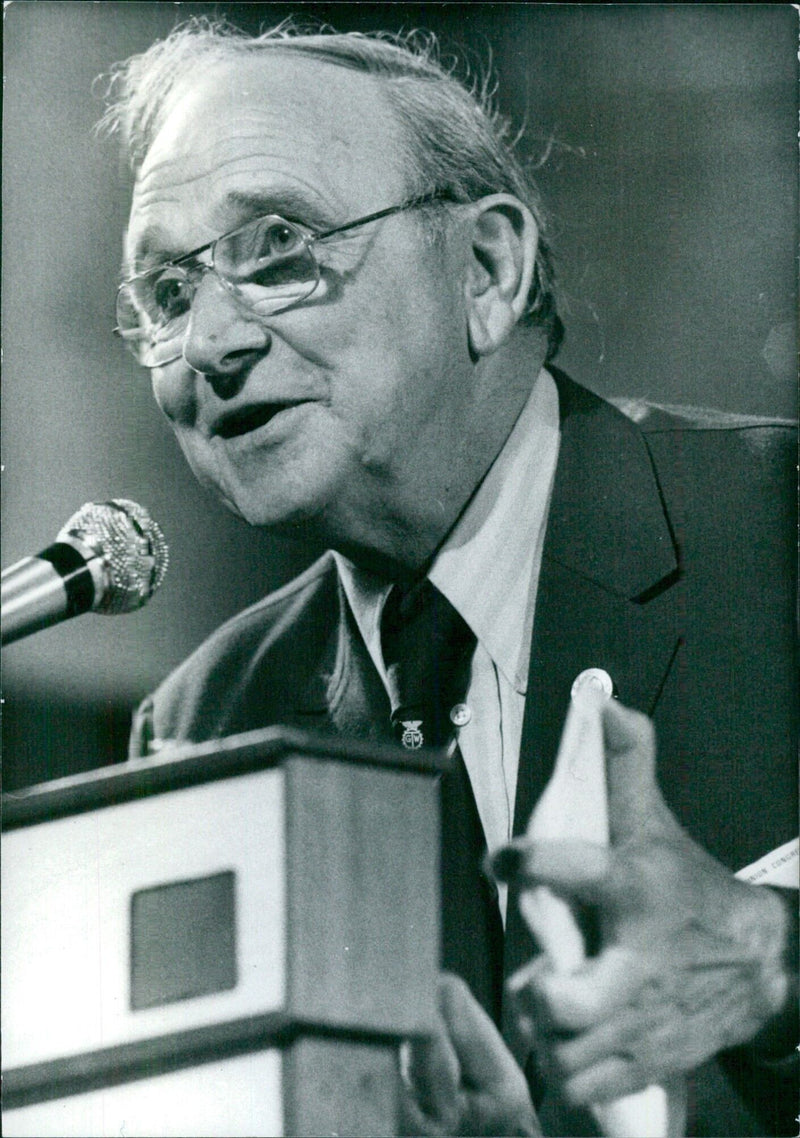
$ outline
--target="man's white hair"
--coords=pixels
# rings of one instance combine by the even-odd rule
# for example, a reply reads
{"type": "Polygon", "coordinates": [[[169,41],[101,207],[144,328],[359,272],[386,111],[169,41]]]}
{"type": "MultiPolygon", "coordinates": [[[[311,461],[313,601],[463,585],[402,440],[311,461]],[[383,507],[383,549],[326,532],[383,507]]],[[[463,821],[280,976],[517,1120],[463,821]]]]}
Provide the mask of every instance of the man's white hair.
{"type": "Polygon", "coordinates": [[[210,64],[267,53],[297,53],[379,77],[406,140],[409,196],[437,193],[454,202],[469,202],[494,193],[511,193],[529,208],[539,227],[539,242],[534,274],[524,320],[547,336],[547,359],[554,358],[563,337],[563,326],[557,312],[552,258],[539,191],[517,157],[508,121],[497,113],[488,80],[467,86],[441,63],[435,35],[417,31],[406,34],[311,31],[291,20],[253,37],[224,22],[200,17],[181,24],[168,37],[113,68],[108,88],[109,105],[99,127],[119,137],[130,168],[135,176],[168,111],[170,94],[176,85],[210,64]]]}

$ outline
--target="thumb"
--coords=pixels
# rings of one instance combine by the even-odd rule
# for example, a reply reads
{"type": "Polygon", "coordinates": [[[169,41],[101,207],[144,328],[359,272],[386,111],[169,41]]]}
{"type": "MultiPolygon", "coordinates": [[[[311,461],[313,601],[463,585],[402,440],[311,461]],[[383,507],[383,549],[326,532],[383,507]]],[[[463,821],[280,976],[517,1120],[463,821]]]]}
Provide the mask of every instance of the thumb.
{"type": "Polygon", "coordinates": [[[656,742],[653,724],[647,716],[609,699],[603,707],[603,730],[606,764],[609,831],[612,844],[673,828],[677,825],[664,801],[657,783],[655,766],[656,742]]]}

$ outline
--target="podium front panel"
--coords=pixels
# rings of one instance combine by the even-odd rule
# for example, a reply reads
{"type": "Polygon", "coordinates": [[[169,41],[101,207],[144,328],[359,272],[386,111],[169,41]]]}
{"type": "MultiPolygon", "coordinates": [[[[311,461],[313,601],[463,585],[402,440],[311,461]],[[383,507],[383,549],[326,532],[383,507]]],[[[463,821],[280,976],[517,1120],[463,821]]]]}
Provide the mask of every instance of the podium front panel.
{"type": "MultiPolygon", "coordinates": [[[[277,768],[175,791],[12,831],[3,837],[2,884],[5,914],[2,939],[3,979],[2,1019],[4,1068],[16,1067],[283,1008],[285,997],[285,900],[284,771],[277,768]],[[174,910],[174,928],[163,931],[181,948],[182,893],[191,893],[192,882],[202,902],[203,884],[223,874],[231,875],[235,897],[234,927],[227,931],[236,957],[234,987],[183,997],[167,990],[168,1002],[136,1008],[132,990],[136,961],[132,960],[135,900],[146,901],[150,890],[160,890],[174,910]]],[[[204,945],[195,942],[194,972],[202,972],[204,945]]]]}
{"type": "Polygon", "coordinates": [[[2,1121],[5,1138],[63,1138],[67,1135],[95,1138],[179,1138],[213,1136],[251,1138],[255,1135],[283,1136],[281,1051],[274,1049],[248,1054],[114,1086],[5,1111],[2,1121]]]}
{"type": "Polygon", "coordinates": [[[349,758],[343,743],[271,731],[262,760],[258,738],[230,739],[148,765],[138,762],[43,786],[13,805],[12,826],[3,836],[3,989],[4,1129],[8,1135],[215,1135],[394,1134],[397,1126],[397,1043],[434,1028],[439,951],[438,860],[438,791],[432,762],[410,765],[386,751],[349,758]]]}

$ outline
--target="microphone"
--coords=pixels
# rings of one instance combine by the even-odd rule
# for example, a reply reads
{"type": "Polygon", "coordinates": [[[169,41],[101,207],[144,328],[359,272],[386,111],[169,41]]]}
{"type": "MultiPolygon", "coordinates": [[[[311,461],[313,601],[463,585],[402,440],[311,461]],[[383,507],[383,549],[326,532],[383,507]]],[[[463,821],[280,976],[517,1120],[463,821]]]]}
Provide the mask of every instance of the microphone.
{"type": "Polygon", "coordinates": [[[113,499],[102,503],[87,503],[68,520],[53,543],[36,556],[25,558],[3,572],[0,584],[0,641],[5,645],[46,627],[88,611],[111,615],[132,611],[144,605],[162,583],[168,564],[168,548],[160,528],[141,505],[125,499],[113,499]]]}

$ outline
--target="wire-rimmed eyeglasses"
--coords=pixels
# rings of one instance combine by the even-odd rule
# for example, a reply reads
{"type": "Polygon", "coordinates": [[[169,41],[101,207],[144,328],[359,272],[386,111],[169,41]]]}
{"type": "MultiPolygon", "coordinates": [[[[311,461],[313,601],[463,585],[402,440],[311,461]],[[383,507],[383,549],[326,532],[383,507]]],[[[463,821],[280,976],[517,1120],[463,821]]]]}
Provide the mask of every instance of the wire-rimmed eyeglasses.
{"type": "Polygon", "coordinates": [[[148,368],[159,368],[181,357],[193,299],[204,273],[211,271],[248,312],[267,318],[306,300],[320,284],[321,270],[313,251],[314,244],[363,225],[447,197],[438,191],[389,207],[328,230],[316,232],[275,214],[263,215],[179,257],[123,281],[117,292],[115,330],[140,364],[148,368]]]}

